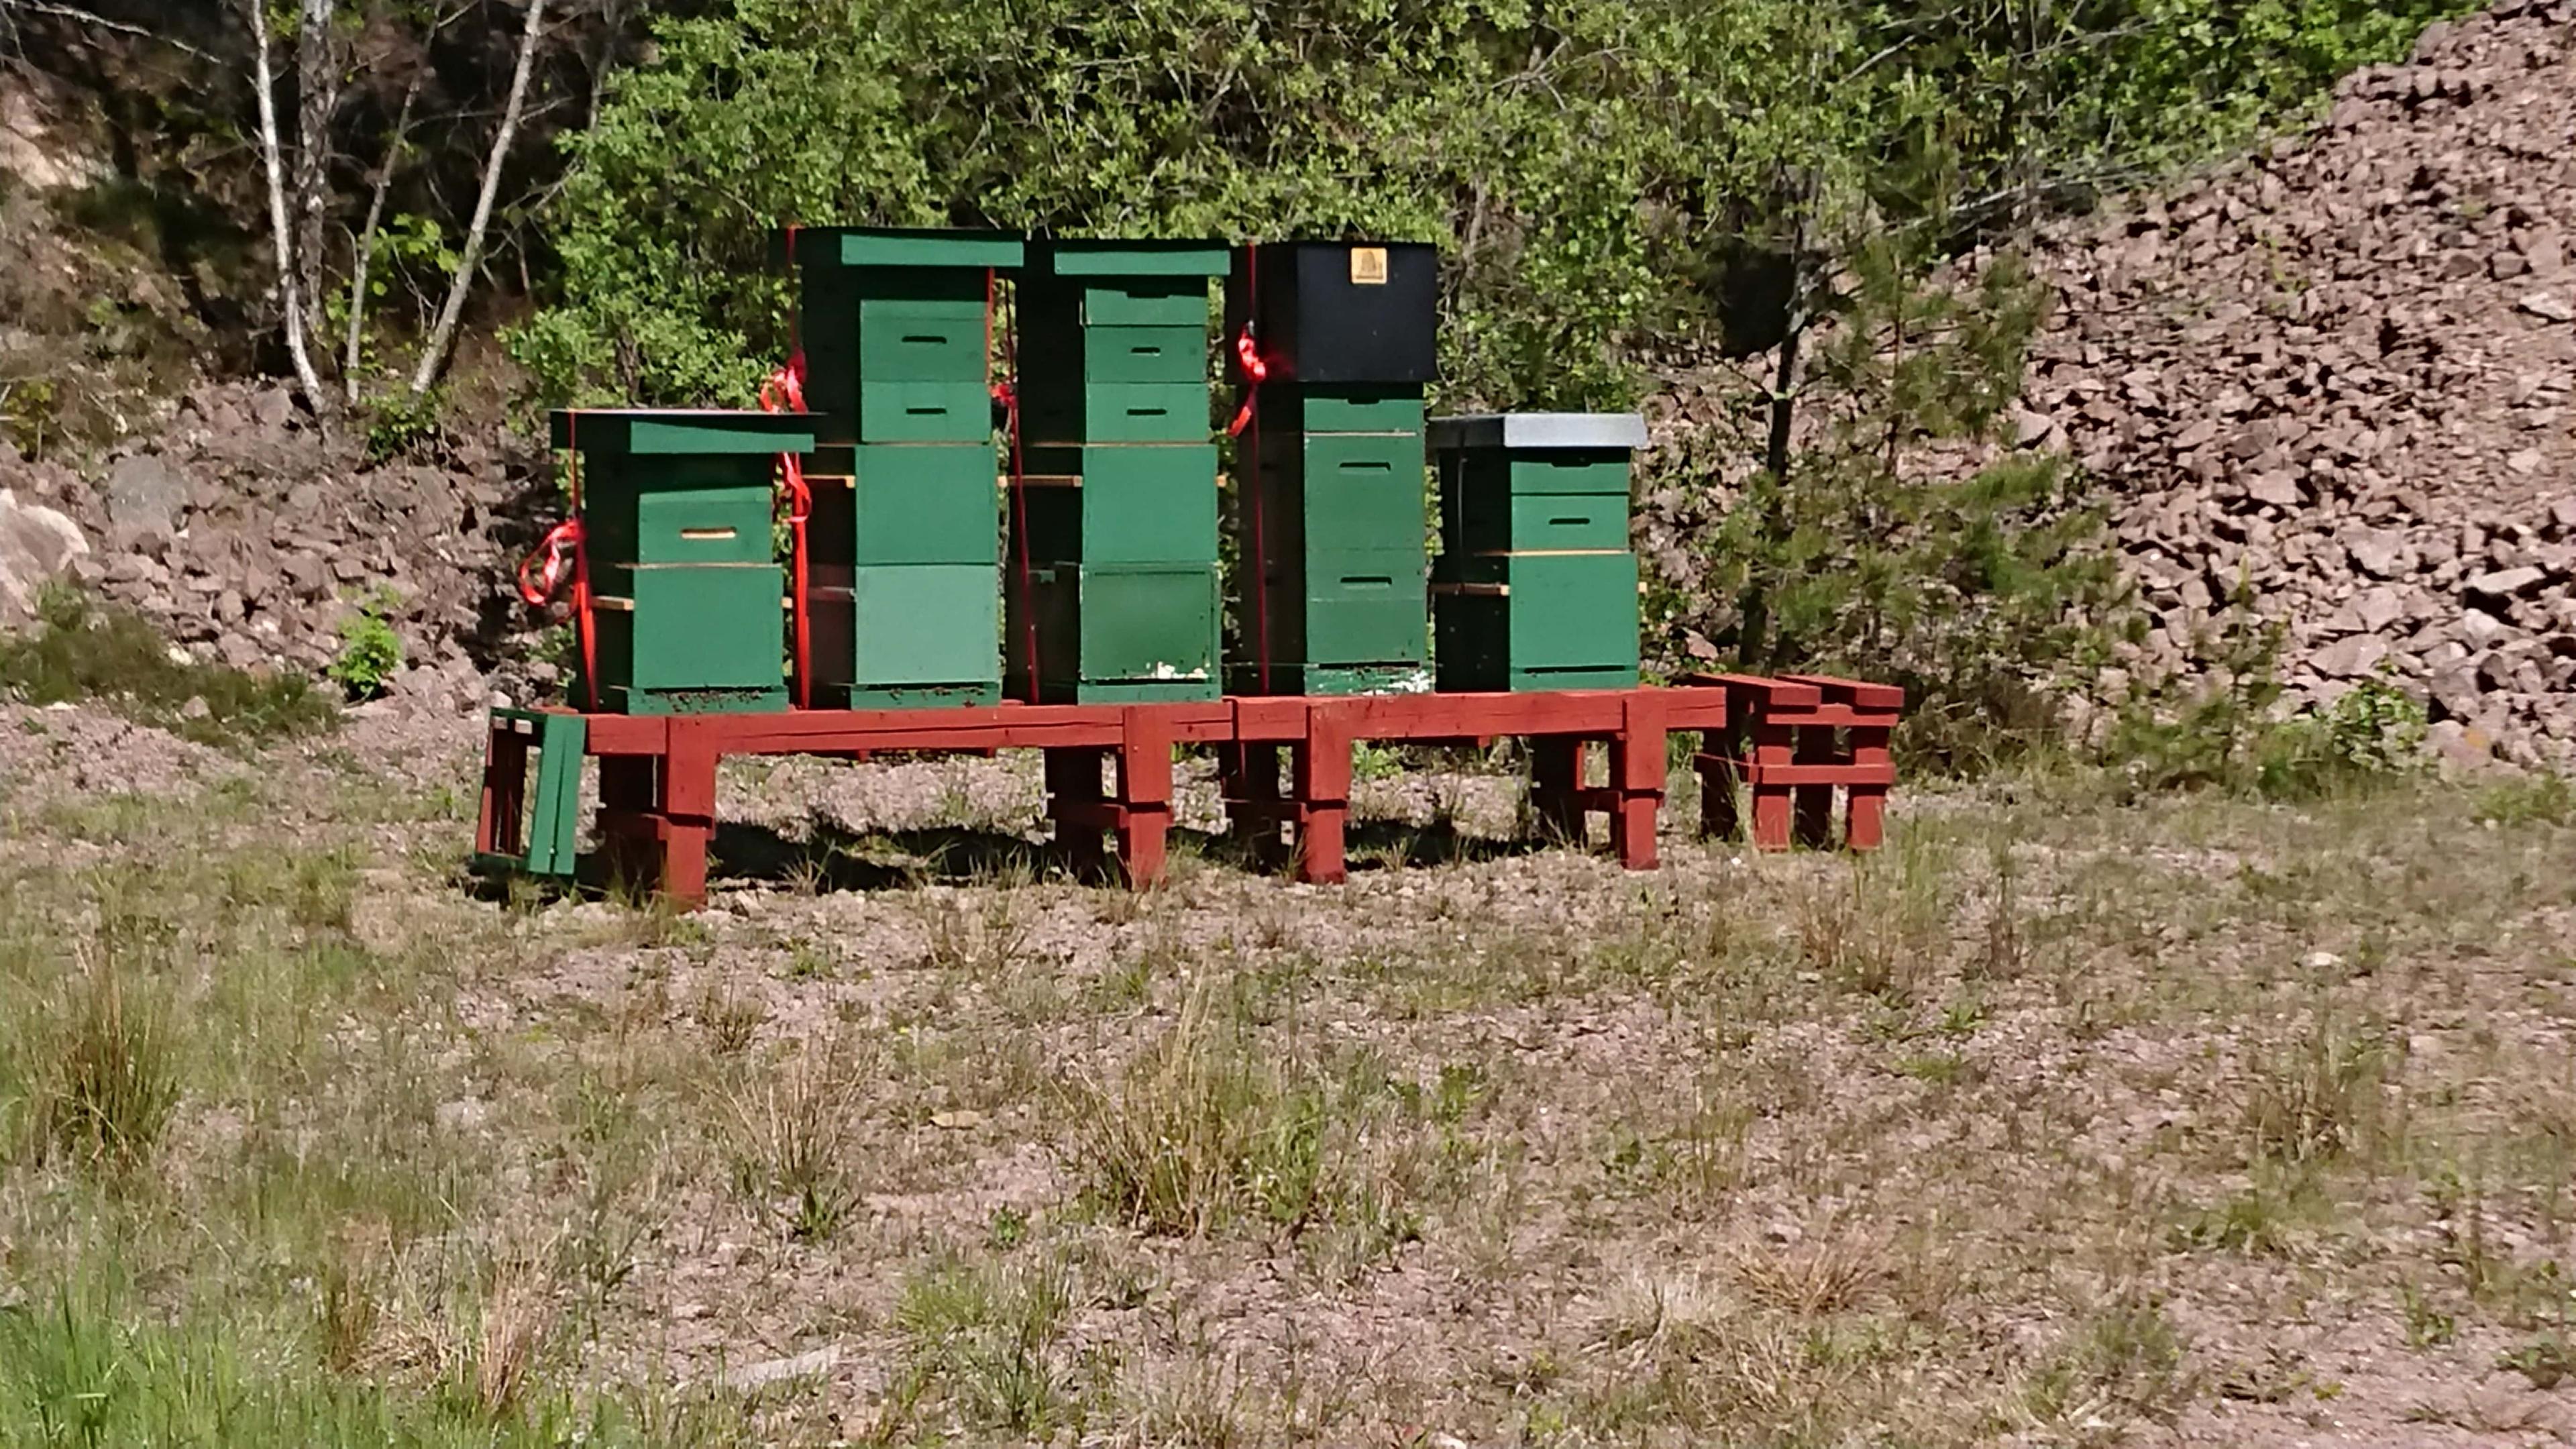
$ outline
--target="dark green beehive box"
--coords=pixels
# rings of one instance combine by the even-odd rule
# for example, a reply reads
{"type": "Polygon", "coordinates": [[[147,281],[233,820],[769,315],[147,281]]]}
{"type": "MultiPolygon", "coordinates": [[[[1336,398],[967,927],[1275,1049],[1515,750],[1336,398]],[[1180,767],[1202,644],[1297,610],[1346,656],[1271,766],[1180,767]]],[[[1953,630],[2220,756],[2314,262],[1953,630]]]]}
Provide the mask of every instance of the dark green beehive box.
{"type": "Polygon", "coordinates": [[[1210,282],[1226,272],[1228,251],[1218,242],[1040,238],[1032,240],[1017,294],[1019,313],[1019,391],[1024,438],[1039,444],[1206,443],[1211,430],[1208,348],[1210,282]]]}
{"type": "Polygon", "coordinates": [[[1213,564],[1217,557],[1217,449],[1212,443],[1147,446],[1094,445],[1029,448],[1023,454],[1025,470],[1014,526],[1024,528],[1032,560],[1117,564],[1213,564]]]}
{"type": "Polygon", "coordinates": [[[766,710],[785,708],[782,639],[783,573],[774,556],[770,524],[773,474],[781,453],[810,454],[815,443],[811,418],[757,412],[616,410],[554,413],[549,423],[553,445],[576,452],[593,597],[601,709],[638,714],[766,710]]]}
{"type": "Polygon", "coordinates": [[[812,228],[779,233],[774,248],[797,276],[799,329],[808,406],[822,416],[823,441],[830,443],[965,443],[988,440],[994,424],[990,392],[988,306],[993,278],[1021,267],[1025,242],[1017,235],[990,231],[871,228],[812,228]]]}
{"type": "Polygon", "coordinates": [[[1442,551],[1433,571],[1438,686],[1446,692],[1628,687],[1638,681],[1638,569],[1628,545],[1630,456],[1646,439],[1637,415],[1530,413],[1438,419],[1429,424],[1429,441],[1440,484],[1442,551]]]}
{"type": "Polygon", "coordinates": [[[1115,702],[1214,698],[1220,688],[1217,495],[1209,368],[1210,283],[1226,269],[1226,249],[1215,242],[1038,238],[1017,290],[1023,482],[1013,502],[1020,554],[1036,567],[1028,581],[1009,585],[1005,637],[1017,697],[1050,701],[1115,702]]]}
{"type": "Polygon", "coordinates": [[[1215,699],[1219,693],[1220,594],[1215,564],[1111,565],[1061,563],[1038,568],[1006,591],[1009,617],[1004,630],[1015,697],[1046,703],[1121,703],[1215,699]]]}
{"type": "Polygon", "coordinates": [[[993,702],[999,697],[999,456],[989,441],[961,444],[869,444],[820,450],[806,476],[815,501],[808,528],[811,569],[809,589],[817,704],[854,707],[916,707],[993,702]]]}

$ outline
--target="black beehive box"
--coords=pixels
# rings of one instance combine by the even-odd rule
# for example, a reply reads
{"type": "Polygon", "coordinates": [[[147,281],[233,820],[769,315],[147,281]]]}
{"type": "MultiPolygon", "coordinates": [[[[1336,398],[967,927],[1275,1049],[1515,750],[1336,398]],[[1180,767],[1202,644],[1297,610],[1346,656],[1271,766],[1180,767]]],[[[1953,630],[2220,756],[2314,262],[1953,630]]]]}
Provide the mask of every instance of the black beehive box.
{"type": "Polygon", "coordinates": [[[1418,243],[1304,241],[1268,243],[1234,250],[1227,291],[1227,363],[1230,380],[1243,382],[1232,344],[1248,317],[1257,323],[1257,347],[1271,368],[1269,382],[1314,385],[1422,385],[1436,380],[1437,251],[1431,244],[1418,243]]]}

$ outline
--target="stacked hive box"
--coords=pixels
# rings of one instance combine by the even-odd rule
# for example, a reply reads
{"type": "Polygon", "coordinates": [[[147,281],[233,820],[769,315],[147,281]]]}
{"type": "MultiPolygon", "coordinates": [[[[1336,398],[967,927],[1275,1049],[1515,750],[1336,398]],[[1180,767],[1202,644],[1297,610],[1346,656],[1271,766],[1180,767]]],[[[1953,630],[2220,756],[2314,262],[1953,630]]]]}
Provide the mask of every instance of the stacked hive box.
{"type": "Polygon", "coordinates": [[[1028,574],[1006,586],[1006,644],[1014,696],[1043,702],[1129,702],[1217,698],[1221,616],[1216,523],[1216,450],[1211,440],[1208,377],[1209,280],[1225,272],[1228,254],[1220,242],[1036,241],[1017,291],[1023,474],[1015,504],[1018,549],[1028,574]]]}
{"type": "Polygon", "coordinates": [[[787,414],[678,411],[555,412],[550,423],[554,446],[576,452],[592,594],[600,710],[653,715],[785,708],[782,637],[783,578],[772,545],[772,482],[778,454],[809,452],[815,444],[810,420],[787,414]]]}
{"type": "Polygon", "coordinates": [[[1638,416],[1535,413],[1444,418],[1431,423],[1430,442],[1441,494],[1442,548],[1433,579],[1438,687],[1443,691],[1510,691],[1632,687],[1639,681],[1637,563],[1628,546],[1630,456],[1646,439],[1638,416]]]}
{"type": "Polygon", "coordinates": [[[798,275],[806,399],[824,446],[807,473],[815,497],[808,536],[816,704],[858,707],[990,703],[999,698],[997,469],[989,372],[989,301],[995,272],[1019,267],[1025,246],[1018,237],[986,232],[831,229],[794,232],[785,240],[798,275]]]}
{"type": "MultiPolygon", "coordinates": [[[[1234,517],[1241,639],[1229,682],[1237,693],[1346,694],[1428,689],[1423,387],[1435,377],[1436,254],[1427,244],[1289,242],[1238,249],[1228,287],[1229,334],[1240,336],[1246,324],[1268,377],[1253,387],[1254,415],[1240,439],[1234,517]]],[[[1239,357],[1228,358],[1237,385],[1249,383],[1239,357]]]]}

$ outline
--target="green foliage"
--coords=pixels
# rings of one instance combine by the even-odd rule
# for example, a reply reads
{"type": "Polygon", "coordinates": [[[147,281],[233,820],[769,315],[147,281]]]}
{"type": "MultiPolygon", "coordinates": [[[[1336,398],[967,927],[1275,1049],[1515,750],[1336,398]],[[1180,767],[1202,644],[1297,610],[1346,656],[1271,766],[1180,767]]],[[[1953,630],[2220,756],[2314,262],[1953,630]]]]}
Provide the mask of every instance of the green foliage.
{"type": "Polygon", "coordinates": [[[2576,819],[2576,787],[2572,787],[2565,776],[2544,771],[2508,779],[2488,786],[2478,793],[2473,809],[2476,820],[2507,826],[2533,824],[2565,825],[2576,819]]]}
{"type": "Polygon", "coordinates": [[[148,621],[126,610],[96,606],[74,588],[54,587],[39,602],[38,628],[29,633],[0,637],[0,691],[35,705],[97,699],[131,718],[206,744],[244,747],[320,732],[337,724],[338,710],[301,678],[178,661],[148,621]]]}
{"type": "Polygon", "coordinates": [[[2054,454],[2011,454],[1962,481],[1905,464],[1906,449],[1980,441],[2018,389],[2024,351],[2041,318],[2039,287],[2009,257],[1988,268],[1972,290],[1933,281],[1897,237],[1859,244],[1840,286],[1817,289],[1816,304],[1831,311],[1802,386],[1805,445],[1787,456],[1787,477],[1764,468],[1727,498],[1728,436],[1714,431],[1692,440],[1659,480],[1712,496],[1723,521],[1701,539],[1702,567],[1687,591],[1667,588],[1648,611],[1757,672],[1787,667],[1851,673],[1905,685],[1909,704],[1899,746],[1913,761],[1965,768],[2014,751],[2053,729],[2043,692],[2059,670],[2094,649],[2121,594],[2099,514],[2082,504],[2075,478],[2054,454]]]}
{"type": "Polygon", "coordinates": [[[2179,703],[2152,697],[2134,702],[2122,713],[2105,745],[2106,762],[2120,766],[2126,788],[2137,793],[2213,787],[2278,800],[2309,800],[2396,779],[2421,768],[2428,721],[2422,704],[2385,680],[2364,681],[2323,712],[2285,716],[2275,664],[2281,635],[2279,625],[2241,628],[2221,641],[2212,686],[2179,703]]]}
{"type": "Polygon", "coordinates": [[[1776,247],[1809,202],[1894,223],[1983,224],[2123,174],[2197,155],[2314,96],[2350,65],[2394,57],[2425,19],[2467,8],[2465,0],[2254,0],[2088,0],[2052,9],[1724,0],[1698,5],[1439,0],[1393,8],[1373,0],[1150,0],[1109,10],[1065,0],[1006,7],[930,5],[920,0],[734,0],[658,23],[652,62],[617,77],[593,127],[566,138],[570,170],[555,206],[563,299],[513,335],[513,348],[554,401],[739,402],[787,341],[780,283],[764,280],[767,231],[782,223],[955,224],[1237,237],[1365,233],[1439,241],[1447,262],[1444,371],[1454,396],[1504,406],[1615,403],[1633,390],[1632,347],[1647,332],[1711,318],[1745,249],[1776,247]]]}
{"type": "Polygon", "coordinates": [[[128,1302],[131,1290],[93,1286],[38,1293],[0,1311],[0,1443],[50,1446],[183,1445],[227,1449],[289,1444],[374,1449],[530,1449],[576,1443],[623,1449],[645,1445],[707,1445],[750,1442],[723,1414],[694,1410],[654,1422],[611,1400],[581,1405],[562,1397],[540,1397],[493,1416],[468,1392],[452,1389],[407,1394],[356,1376],[331,1375],[305,1368],[245,1320],[167,1322],[167,1312],[128,1302]]]}
{"type": "Polygon", "coordinates": [[[406,388],[394,388],[371,398],[365,406],[367,462],[378,465],[413,453],[440,439],[447,397],[439,388],[415,395],[406,388]]]}
{"type": "Polygon", "coordinates": [[[387,682],[402,666],[405,657],[403,643],[390,622],[390,613],[399,601],[390,590],[380,590],[358,605],[357,610],[337,625],[343,647],[325,671],[328,678],[342,686],[351,699],[369,699],[381,694],[387,682]]]}

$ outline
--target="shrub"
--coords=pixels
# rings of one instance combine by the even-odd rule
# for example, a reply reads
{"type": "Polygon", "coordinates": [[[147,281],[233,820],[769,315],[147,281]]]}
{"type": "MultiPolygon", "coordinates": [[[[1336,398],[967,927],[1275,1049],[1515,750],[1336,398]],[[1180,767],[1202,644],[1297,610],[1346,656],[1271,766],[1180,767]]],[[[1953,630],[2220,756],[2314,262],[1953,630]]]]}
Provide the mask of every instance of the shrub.
{"type": "Polygon", "coordinates": [[[351,699],[370,699],[382,693],[387,682],[401,668],[405,656],[402,642],[388,619],[397,599],[390,591],[380,591],[362,603],[354,614],[343,619],[337,627],[343,646],[326,671],[327,677],[341,685],[351,699]]]}

